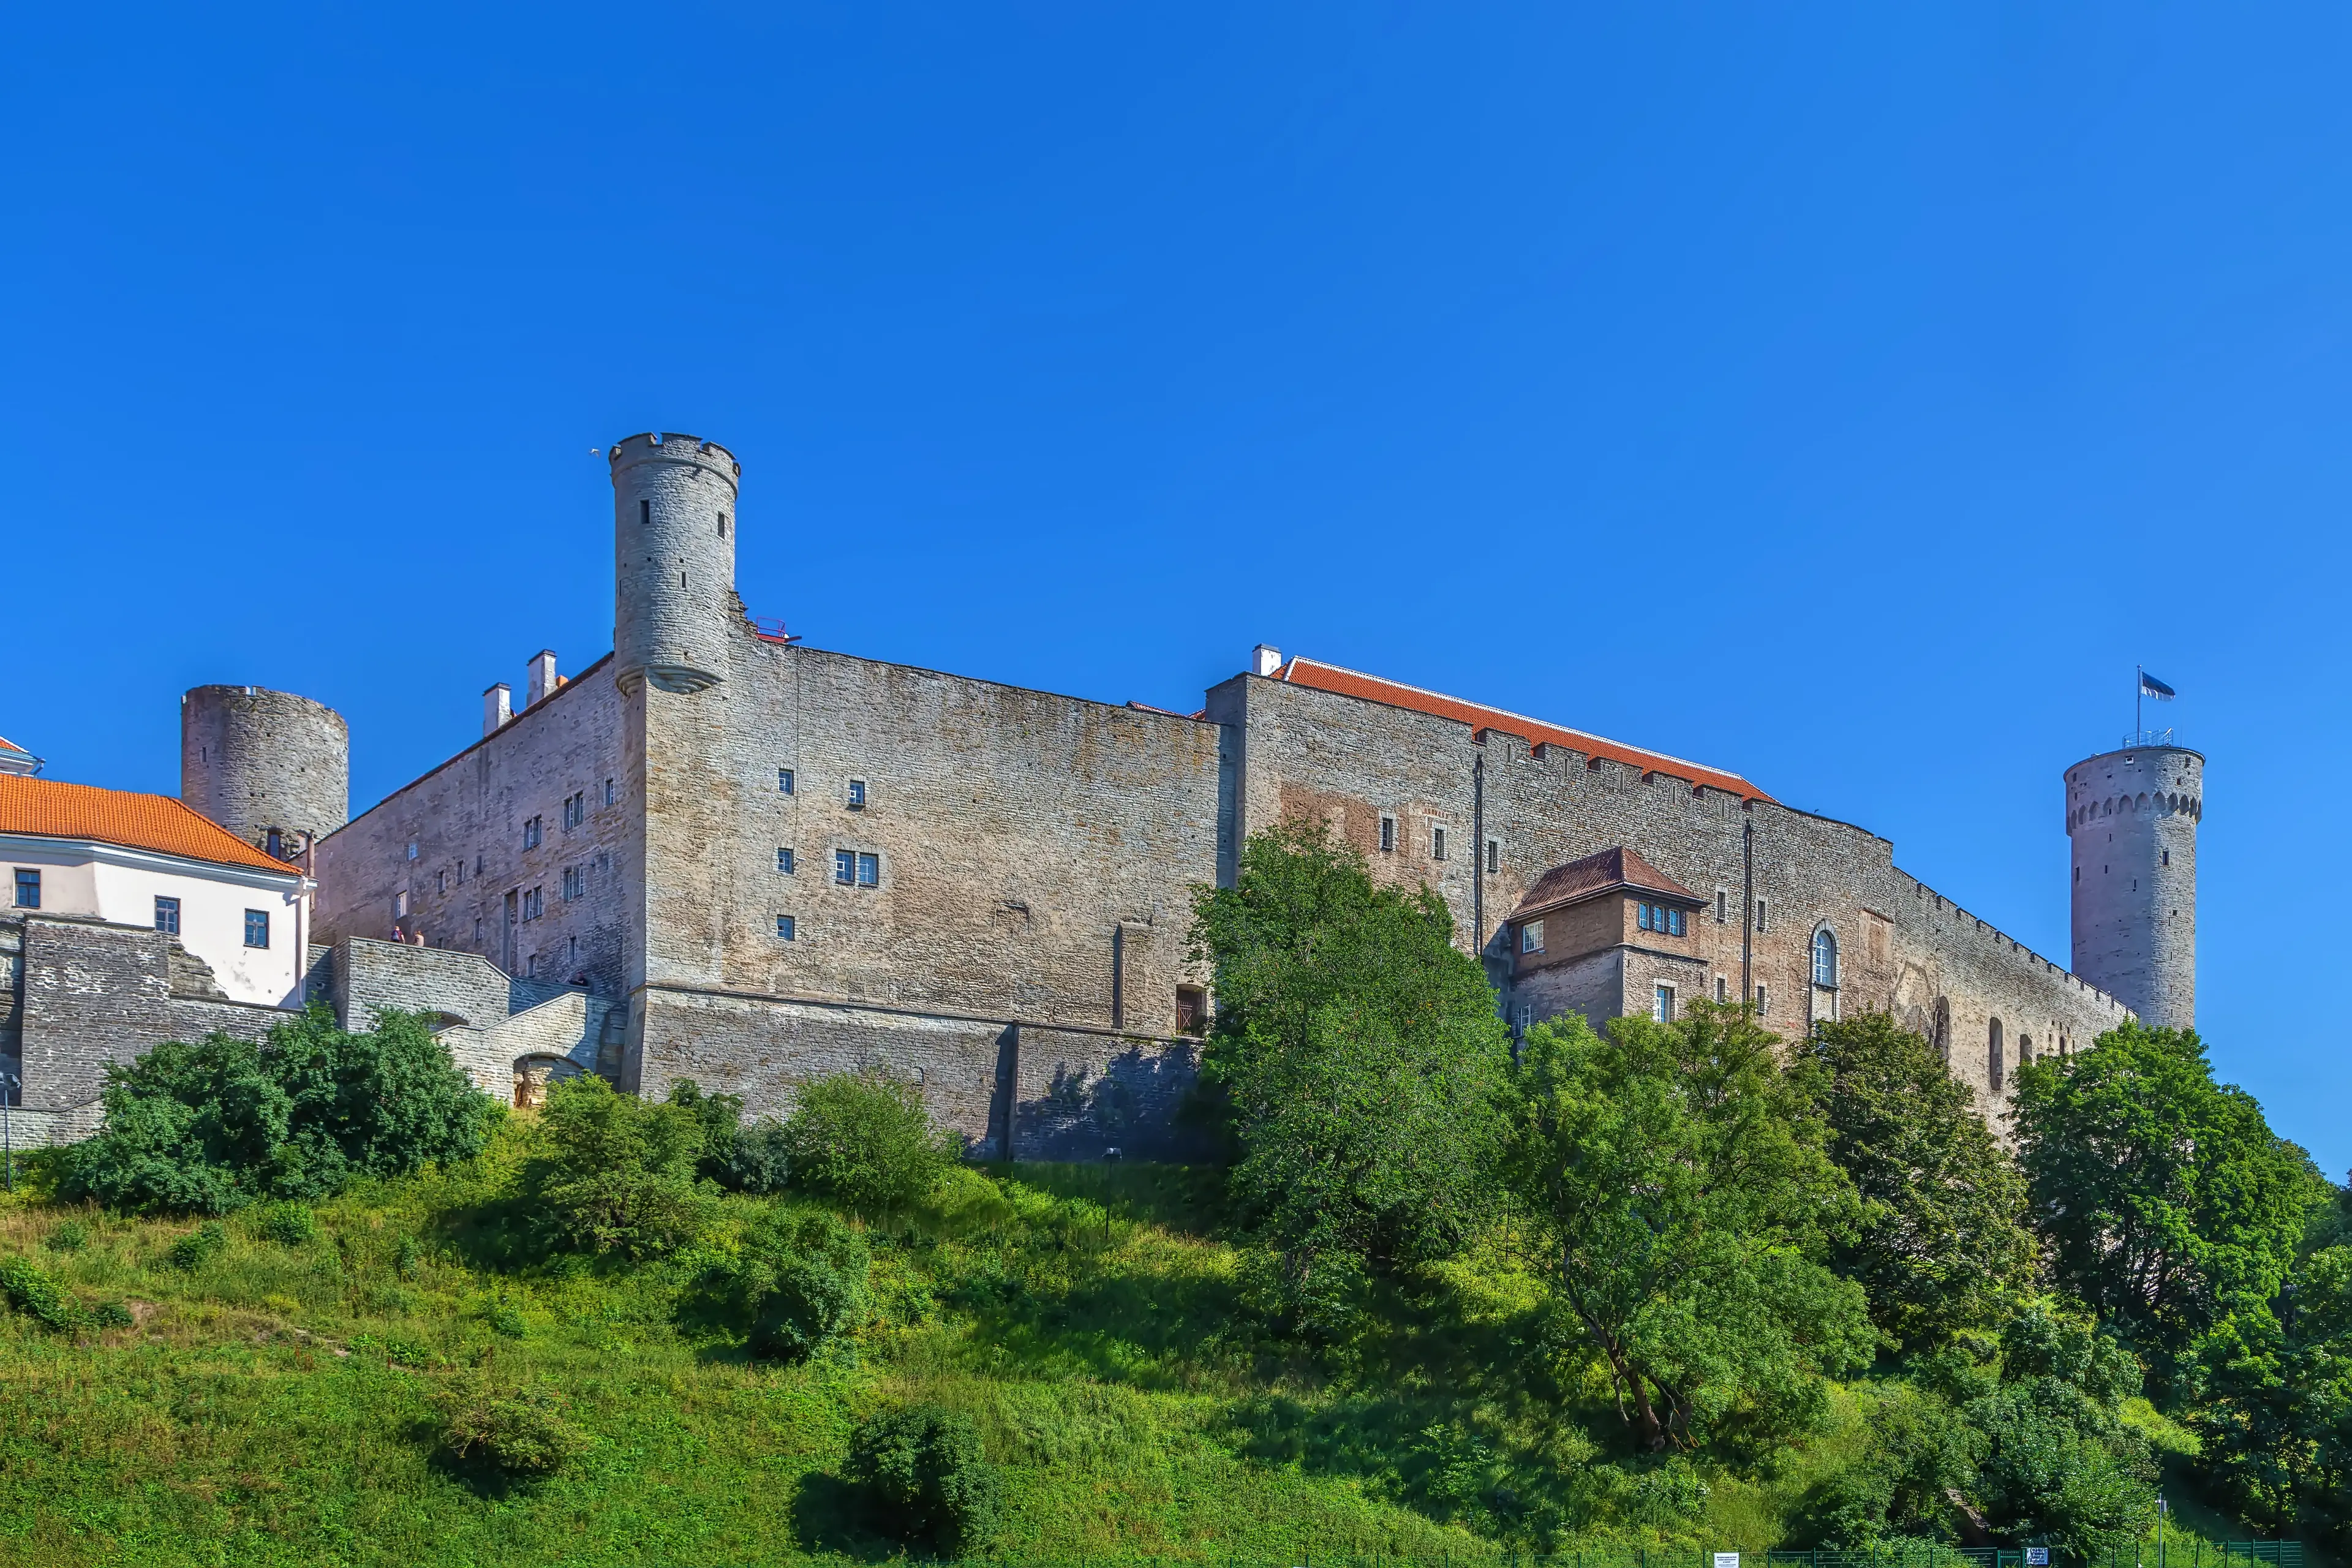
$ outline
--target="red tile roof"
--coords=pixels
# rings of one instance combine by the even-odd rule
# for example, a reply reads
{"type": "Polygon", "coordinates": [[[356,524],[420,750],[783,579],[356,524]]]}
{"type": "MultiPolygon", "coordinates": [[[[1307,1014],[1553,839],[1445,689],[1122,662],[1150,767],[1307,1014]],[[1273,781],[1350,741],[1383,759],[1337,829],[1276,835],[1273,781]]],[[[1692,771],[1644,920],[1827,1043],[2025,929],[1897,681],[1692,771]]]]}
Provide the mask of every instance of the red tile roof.
{"type": "Polygon", "coordinates": [[[1592,734],[1303,658],[1294,658],[1273,674],[1273,679],[1403,708],[1460,721],[1479,730],[1494,729],[1519,736],[1535,744],[1559,745],[1591,757],[1604,758],[1732,793],[1748,799],[1770,801],[1771,797],[1738,775],[1664,754],[1632,747],[1592,734]]]}
{"type": "Polygon", "coordinates": [[[41,761],[23,748],[8,741],[4,737],[0,737],[0,760],[9,763],[9,771],[15,771],[31,763],[36,770],[41,761]]]}
{"type": "Polygon", "coordinates": [[[1515,921],[1531,918],[1549,910],[1617,889],[1645,891],[1697,905],[1706,901],[1630,849],[1619,846],[1549,870],[1530,888],[1508,919],[1515,921]]]}
{"type": "Polygon", "coordinates": [[[211,863],[271,871],[297,879],[300,869],[272,858],[172,797],[115,790],[37,778],[0,775],[0,832],[93,841],[153,851],[211,863]]]}

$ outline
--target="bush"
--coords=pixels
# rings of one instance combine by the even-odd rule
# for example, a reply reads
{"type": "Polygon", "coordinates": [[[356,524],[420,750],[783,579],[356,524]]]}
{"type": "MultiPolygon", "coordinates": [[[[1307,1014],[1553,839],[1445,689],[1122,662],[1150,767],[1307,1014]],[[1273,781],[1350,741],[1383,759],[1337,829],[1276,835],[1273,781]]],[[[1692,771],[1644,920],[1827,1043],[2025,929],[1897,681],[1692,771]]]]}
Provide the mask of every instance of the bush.
{"type": "Polygon", "coordinates": [[[44,1272],[27,1259],[13,1257],[0,1259],[0,1293],[15,1309],[37,1319],[48,1328],[67,1332],[79,1325],[83,1316],[71,1300],[44,1272]]]}
{"type": "Polygon", "coordinates": [[[494,1331],[504,1337],[517,1339],[527,1337],[529,1325],[520,1310],[509,1303],[499,1303],[488,1313],[488,1321],[494,1331]]]}
{"type": "Polygon", "coordinates": [[[312,1211],[306,1205],[296,1203],[277,1203],[268,1206],[263,1213],[258,1228],[264,1238],[282,1246],[292,1247],[303,1246],[315,1237],[316,1226],[312,1211]]]}
{"type": "Polygon", "coordinates": [[[46,1239],[45,1245],[51,1250],[68,1254],[79,1252],[88,1245],[89,1228],[81,1222],[69,1220],[59,1225],[46,1239]]]}
{"type": "Polygon", "coordinates": [[[863,1424],[855,1436],[847,1467],[849,1479],[863,1491],[878,1528],[893,1537],[911,1542],[929,1542],[941,1556],[958,1556],[981,1547],[993,1531],[1003,1502],[1003,1484],[999,1471],[985,1459],[978,1432],[968,1417],[929,1404],[877,1415],[863,1424]]]}
{"type": "Polygon", "coordinates": [[[478,1388],[457,1397],[446,1411],[444,1443],[458,1459],[484,1463],[506,1477],[522,1480],[554,1475],[586,1449],[591,1439],[565,1418],[561,1406],[551,1395],[535,1390],[499,1395],[478,1388]]]}
{"type": "Polygon", "coordinates": [[[695,1169],[703,1136],[699,1114],[688,1104],[652,1104],[617,1092],[602,1078],[589,1073],[551,1084],[533,1134],[534,1152],[524,1170],[523,1187],[553,1228],[559,1244],[581,1250],[644,1258],[674,1251],[696,1239],[712,1215],[714,1198],[696,1184],[695,1169]]]}
{"type": "Polygon", "coordinates": [[[864,1241],[831,1215],[814,1214],[774,1221],[757,1240],[743,1269],[751,1323],[749,1344],[753,1354],[765,1359],[799,1361],[863,1317],[871,1304],[867,1287],[870,1257],[864,1241]]]}
{"type": "Polygon", "coordinates": [[[723,1173],[717,1179],[731,1190],[753,1195],[772,1195],[787,1189],[792,1167],[788,1134],[780,1123],[763,1120],[740,1131],[723,1173]]]}
{"type": "Polygon", "coordinates": [[[480,1149],[495,1108],[470,1083],[416,1015],[383,1012],[373,1032],[344,1032],[323,1007],[315,1005],[299,1018],[276,1026],[261,1046],[217,1033],[194,1044],[164,1043],[132,1063],[108,1068],[104,1130],[64,1154],[59,1194],[128,1211],[223,1215],[263,1198],[313,1199],[335,1194],[355,1174],[388,1176],[410,1173],[427,1162],[467,1158],[480,1149]]]}
{"type": "Polygon", "coordinates": [[[226,1249],[227,1239],[225,1229],[216,1220],[201,1225],[196,1230],[178,1237],[169,1249],[168,1259],[174,1267],[192,1270],[207,1262],[226,1249]]]}
{"type": "Polygon", "coordinates": [[[780,1141],[795,1184],[834,1197],[858,1210],[896,1208],[928,1194],[960,1155],[957,1135],[933,1124],[914,1084],[870,1072],[820,1075],[801,1085],[795,1108],[782,1124],[780,1141]]]}

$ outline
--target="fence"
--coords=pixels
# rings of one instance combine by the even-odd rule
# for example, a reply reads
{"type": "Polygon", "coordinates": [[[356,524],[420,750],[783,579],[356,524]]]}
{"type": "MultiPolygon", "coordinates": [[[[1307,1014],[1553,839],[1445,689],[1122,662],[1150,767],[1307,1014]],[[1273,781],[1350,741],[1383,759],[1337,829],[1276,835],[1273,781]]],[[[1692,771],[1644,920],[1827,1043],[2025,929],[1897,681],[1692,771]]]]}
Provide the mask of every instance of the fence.
{"type": "Polygon", "coordinates": [[[1666,1547],[1608,1547],[1539,1554],[1512,1550],[1418,1555],[1351,1550],[1305,1550],[1278,1560],[1215,1554],[1141,1556],[1112,1552],[1050,1561],[1011,1557],[973,1560],[965,1568],[1172,1568],[1181,1563],[1190,1568],[2305,1568],[2303,1547],[2298,1542],[2245,1542],[2210,1543],[2193,1539],[2159,1555],[2153,1542],[2086,1558],[2070,1557],[2057,1548],[1971,1548],[1923,1544],[1874,1551],[1825,1550],[1745,1552],[1666,1547]]]}

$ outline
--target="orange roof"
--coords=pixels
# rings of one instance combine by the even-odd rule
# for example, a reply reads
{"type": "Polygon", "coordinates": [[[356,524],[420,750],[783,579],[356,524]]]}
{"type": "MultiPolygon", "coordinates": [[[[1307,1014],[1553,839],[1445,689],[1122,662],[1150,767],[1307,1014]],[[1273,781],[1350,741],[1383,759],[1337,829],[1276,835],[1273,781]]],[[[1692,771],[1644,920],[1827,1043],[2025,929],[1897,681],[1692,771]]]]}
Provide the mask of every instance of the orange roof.
{"type": "Polygon", "coordinates": [[[1771,797],[1738,775],[1661,753],[1624,745],[1596,735],[1303,658],[1293,658],[1270,679],[1454,720],[1482,731],[1489,728],[1517,735],[1533,743],[1562,746],[1591,757],[1604,758],[1732,793],[1748,799],[1771,801],[1771,797]]]}
{"type": "Polygon", "coordinates": [[[1706,901],[1628,847],[1618,847],[1549,870],[1530,889],[1508,918],[1516,921],[1611,889],[1626,889],[1645,891],[1699,905],[1706,901]]]}
{"type": "Polygon", "coordinates": [[[0,775],[0,833],[95,841],[299,878],[300,870],[269,856],[173,798],[37,778],[0,775]]]}

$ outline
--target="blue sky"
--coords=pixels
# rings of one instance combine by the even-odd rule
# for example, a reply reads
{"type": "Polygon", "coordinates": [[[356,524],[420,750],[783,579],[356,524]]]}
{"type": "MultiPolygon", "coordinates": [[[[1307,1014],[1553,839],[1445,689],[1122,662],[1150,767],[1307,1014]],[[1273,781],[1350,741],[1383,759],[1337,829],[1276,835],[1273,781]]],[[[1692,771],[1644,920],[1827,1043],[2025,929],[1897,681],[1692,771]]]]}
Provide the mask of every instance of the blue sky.
{"type": "Polygon", "coordinates": [[[2341,89],[2352,16],[2318,7],[1215,5],[1097,5],[142,8],[19,15],[0,68],[0,118],[15,163],[1,260],[0,447],[11,481],[0,558],[15,654],[0,728],[70,780],[175,790],[177,692],[201,681],[262,682],[326,700],[352,722],[355,805],[369,804],[478,733],[479,691],[549,645],[574,669],[610,646],[609,485],[592,448],[646,427],[719,438],[745,463],[739,580],[748,604],[823,646],[1096,697],[1190,707],[1260,640],[1738,770],[1784,800],[1890,836],[1900,865],[2062,962],[2069,951],[2061,770],[2127,730],[2136,661],[2181,690],[2163,717],[2210,758],[2201,853],[2200,1021],[2220,1066],[2339,1177],[2352,1162],[2340,906],[2352,822],[2329,807],[2352,751],[2339,696],[2352,386],[2352,97],[2341,89]]]}

